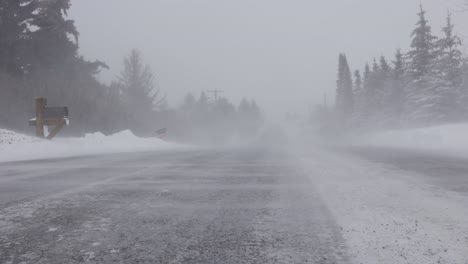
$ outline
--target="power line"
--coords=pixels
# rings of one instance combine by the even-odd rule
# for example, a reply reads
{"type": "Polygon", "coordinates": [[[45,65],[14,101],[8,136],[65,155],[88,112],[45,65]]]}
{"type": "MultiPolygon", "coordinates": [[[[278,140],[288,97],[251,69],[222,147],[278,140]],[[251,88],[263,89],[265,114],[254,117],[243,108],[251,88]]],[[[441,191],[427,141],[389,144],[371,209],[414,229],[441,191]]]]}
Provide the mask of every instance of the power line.
{"type": "Polygon", "coordinates": [[[215,89],[216,90],[210,90],[206,92],[213,94],[216,102],[217,100],[218,102],[219,95],[225,92],[223,90],[219,90],[215,89]]]}

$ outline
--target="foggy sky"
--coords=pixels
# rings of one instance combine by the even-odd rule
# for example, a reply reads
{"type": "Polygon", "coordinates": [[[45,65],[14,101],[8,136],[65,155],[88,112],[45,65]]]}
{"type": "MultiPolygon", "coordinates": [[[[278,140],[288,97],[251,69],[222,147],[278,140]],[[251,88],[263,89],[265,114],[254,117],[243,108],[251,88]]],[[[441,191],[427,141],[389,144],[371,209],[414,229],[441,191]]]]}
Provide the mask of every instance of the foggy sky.
{"type": "Polygon", "coordinates": [[[338,53],[343,52],[347,54],[352,69],[362,68],[365,62],[382,55],[392,58],[396,48],[408,49],[410,40],[409,36],[417,20],[418,5],[422,2],[428,12],[428,17],[435,33],[439,36],[448,10],[452,10],[458,33],[468,40],[468,13],[458,12],[460,0],[340,0],[328,1],[294,0],[174,0],[75,0],[70,15],[75,20],[80,32],[80,52],[89,60],[99,59],[108,63],[112,70],[101,73],[100,80],[107,81],[115,77],[121,70],[122,58],[133,48],[139,48],[156,75],[160,87],[168,96],[169,101],[172,105],[180,103],[187,92],[192,92],[198,95],[202,90],[219,89],[225,90],[225,96],[237,102],[241,96],[255,97],[264,108],[274,116],[281,116],[287,111],[306,112],[310,105],[322,102],[323,94],[327,93],[331,102],[334,96],[338,53]]]}

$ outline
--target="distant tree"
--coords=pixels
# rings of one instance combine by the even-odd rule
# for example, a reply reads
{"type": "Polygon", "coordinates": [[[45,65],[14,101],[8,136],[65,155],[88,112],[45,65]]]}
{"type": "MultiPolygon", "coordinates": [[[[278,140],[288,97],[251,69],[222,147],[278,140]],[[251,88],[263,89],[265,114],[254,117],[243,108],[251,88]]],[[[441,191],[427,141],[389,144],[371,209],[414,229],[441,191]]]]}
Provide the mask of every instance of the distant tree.
{"type": "Polygon", "coordinates": [[[253,99],[251,102],[251,111],[252,117],[257,123],[261,121],[262,119],[262,114],[261,110],[256,101],[256,100],[253,99]]]}
{"type": "Polygon", "coordinates": [[[354,84],[354,88],[355,94],[360,92],[362,89],[362,84],[363,86],[361,74],[359,70],[356,70],[354,73],[355,80],[354,84]]]}
{"type": "Polygon", "coordinates": [[[184,102],[182,108],[187,111],[193,111],[196,105],[196,100],[193,94],[192,93],[188,93],[185,97],[184,102]]]}
{"type": "Polygon", "coordinates": [[[202,92],[197,102],[198,105],[203,106],[207,106],[209,101],[209,100],[205,92],[202,92]]]}
{"type": "Polygon", "coordinates": [[[246,98],[242,98],[238,107],[238,111],[239,115],[241,118],[245,118],[249,116],[251,111],[251,106],[247,99],[246,98]]]}
{"type": "Polygon", "coordinates": [[[337,79],[336,102],[336,107],[337,113],[340,119],[345,120],[349,119],[353,111],[354,100],[353,91],[353,83],[351,73],[347,59],[345,54],[340,54],[339,57],[338,75],[337,79]]]}
{"type": "Polygon", "coordinates": [[[462,63],[463,61],[461,49],[462,41],[460,37],[454,32],[454,26],[451,19],[451,14],[449,13],[446,20],[446,26],[442,30],[444,34],[442,38],[437,42],[437,49],[438,53],[436,69],[439,77],[448,82],[453,86],[457,87],[461,84],[462,80],[462,63]]]}
{"type": "Polygon", "coordinates": [[[356,70],[354,73],[354,85],[353,89],[354,99],[353,120],[354,123],[358,123],[362,121],[362,117],[364,110],[364,106],[365,100],[364,95],[363,82],[360,71],[356,70]]]}
{"type": "Polygon", "coordinates": [[[395,126],[397,122],[398,123],[401,118],[402,112],[403,114],[405,96],[404,92],[405,82],[405,66],[403,54],[399,48],[395,55],[395,60],[394,58],[393,65],[392,82],[390,95],[389,100],[389,104],[392,109],[391,114],[393,117],[394,122],[393,123],[395,126]]]}
{"type": "Polygon", "coordinates": [[[437,53],[436,37],[432,35],[431,29],[425,16],[425,12],[422,5],[418,14],[419,19],[415,29],[412,34],[413,39],[411,45],[411,50],[407,53],[408,61],[408,65],[407,69],[409,76],[409,81],[406,87],[406,105],[405,109],[406,113],[407,123],[413,125],[422,125],[440,121],[444,118],[441,113],[446,111],[439,108],[441,99],[440,89],[446,90],[446,84],[441,83],[441,79],[435,77],[436,62],[438,51],[437,53]]]}
{"type": "Polygon", "coordinates": [[[435,42],[437,38],[432,35],[432,31],[430,27],[426,18],[426,12],[421,4],[420,8],[420,12],[418,14],[419,19],[414,30],[411,35],[413,39],[411,43],[411,49],[408,53],[409,63],[408,67],[408,71],[411,76],[414,80],[420,80],[424,76],[431,73],[431,68],[436,55],[435,50],[436,46],[435,42]]]}
{"type": "Polygon", "coordinates": [[[391,71],[391,68],[388,63],[385,57],[383,56],[381,56],[380,59],[380,68],[384,76],[382,77],[384,78],[388,77],[391,71]]]}
{"type": "Polygon", "coordinates": [[[124,59],[124,67],[118,79],[119,85],[122,92],[124,102],[126,103],[128,116],[128,122],[133,130],[140,133],[148,130],[150,125],[148,119],[152,117],[157,107],[162,101],[160,94],[160,90],[155,88],[154,77],[149,66],[144,65],[140,52],[135,49],[124,59]]]}
{"type": "MultiPolygon", "coordinates": [[[[372,71],[370,72],[366,94],[367,106],[368,118],[368,122],[374,123],[381,122],[381,116],[383,99],[384,95],[385,85],[385,73],[380,66],[375,58],[372,67],[372,71]]],[[[385,66],[388,67],[388,63],[387,65],[385,61],[385,66]]]]}

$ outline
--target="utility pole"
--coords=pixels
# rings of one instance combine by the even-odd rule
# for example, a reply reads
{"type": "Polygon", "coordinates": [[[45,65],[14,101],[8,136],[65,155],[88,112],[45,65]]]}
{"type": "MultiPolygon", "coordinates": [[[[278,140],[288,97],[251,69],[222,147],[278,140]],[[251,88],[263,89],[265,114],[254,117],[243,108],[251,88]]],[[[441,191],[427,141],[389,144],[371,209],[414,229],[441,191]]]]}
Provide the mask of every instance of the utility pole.
{"type": "Polygon", "coordinates": [[[219,90],[215,89],[216,90],[210,90],[206,92],[213,94],[216,102],[217,100],[218,102],[219,94],[224,93],[224,91],[223,90],[219,90]]]}

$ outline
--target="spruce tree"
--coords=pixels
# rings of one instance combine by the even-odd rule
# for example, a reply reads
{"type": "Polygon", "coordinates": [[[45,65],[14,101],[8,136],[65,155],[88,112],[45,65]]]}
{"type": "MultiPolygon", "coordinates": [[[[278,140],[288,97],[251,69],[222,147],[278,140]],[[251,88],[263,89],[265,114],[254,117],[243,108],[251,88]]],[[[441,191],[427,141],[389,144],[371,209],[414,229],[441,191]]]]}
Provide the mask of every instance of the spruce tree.
{"type": "Polygon", "coordinates": [[[428,23],[428,21],[426,18],[426,12],[421,4],[420,8],[420,12],[418,14],[419,19],[414,30],[411,35],[413,39],[411,43],[411,49],[408,53],[409,63],[408,67],[408,71],[411,76],[414,80],[420,80],[424,76],[430,74],[432,69],[431,68],[436,55],[435,50],[436,46],[435,42],[437,38],[432,35],[432,30],[428,23]]]}
{"type": "Polygon", "coordinates": [[[32,33],[28,23],[33,18],[33,14],[37,8],[37,1],[27,0],[2,0],[0,3],[0,73],[6,73],[16,75],[20,75],[24,73],[24,68],[28,63],[25,52],[30,42],[29,34],[32,33]]]}
{"type": "Polygon", "coordinates": [[[403,54],[399,48],[395,54],[395,58],[393,62],[392,83],[392,89],[390,99],[390,104],[393,110],[392,112],[393,118],[394,116],[395,123],[400,121],[403,112],[405,96],[404,92],[405,82],[404,77],[405,79],[405,67],[403,54]]]}
{"type": "Polygon", "coordinates": [[[37,7],[38,7],[32,20],[28,23],[33,27],[37,29],[29,34],[34,40],[31,44],[28,55],[31,59],[32,70],[41,69],[49,72],[68,69],[72,68],[77,59],[78,47],[78,33],[73,20],[67,18],[71,4],[70,0],[55,0],[51,1],[38,1],[37,7]],[[74,36],[71,40],[69,36],[74,36]]]}
{"type": "Polygon", "coordinates": [[[425,16],[426,13],[421,5],[416,28],[412,34],[413,39],[411,45],[411,50],[407,53],[408,61],[408,65],[407,69],[409,77],[409,81],[406,87],[406,107],[405,107],[407,122],[410,125],[423,125],[430,124],[436,121],[438,122],[443,118],[441,113],[446,111],[440,109],[440,91],[445,84],[441,83],[441,79],[435,78],[435,64],[437,56],[436,43],[436,37],[431,34],[431,29],[425,16]]]}
{"type": "Polygon", "coordinates": [[[354,73],[354,89],[353,87],[354,100],[353,119],[355,123],[358,123],[362,121],[362,116],[364,109],[364,102],[365,98],[364,97],[363,82],[360,71],[356,70],[354,73]]]}
{"type": "Polygon", "coordinates": [[[345,54],[339,54],[339,62],[337,83],[336,98],[336,108],[339,118],[343,121],[347,120],[351,115],[353,111],[354,98],[353,93],[353,85],[351,73],[347,59],[345,54]]]}
{"type": "Polygon", "coordinates": [[[454,32],[454,26],[451,18],[451,14],[449,13],[446,20],[446,26],[442,28],[443,33],[443,37],[437,43],[438,54],[436,69],[439,77],[448,82],[453,86],[457,87],[461,84],[462,80],[462,53],[460,49],[462,44],[460,37],[454,32]]]}
{"type": "Polygon", "coordinates": [[[188,93],[185,97],[184,99],[184,103],[183,104],[182,109],[186,111],[193,111],[195,107],[196,103],[196,100],[192,93],[188,93]]]}
{"type": "Polygon", "coordinates": [[[149,66],[144,66],[140,52],[135,49],[124,59],[124,67],[119,77],[119,85],[122,91],[123,98],[126,103],[128,116],[128,122],[134,132],[141,133],[148,132],[149,126],[147,119],[153,115],[159,99],[159,90],[155,89],[154,77],[149,66]]]}

